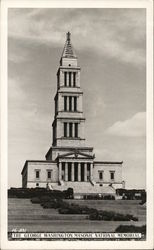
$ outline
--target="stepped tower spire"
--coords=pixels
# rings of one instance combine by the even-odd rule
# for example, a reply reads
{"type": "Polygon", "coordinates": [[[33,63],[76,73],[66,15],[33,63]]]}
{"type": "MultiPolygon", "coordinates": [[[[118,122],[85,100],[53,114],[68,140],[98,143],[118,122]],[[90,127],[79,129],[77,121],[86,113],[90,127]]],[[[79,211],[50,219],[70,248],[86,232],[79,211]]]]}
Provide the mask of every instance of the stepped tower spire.
{"type": "Polygon", "coordinates": [[[67,153],[74,152],[76,156],[79,154],[75,152],[79,152],[84,154],[88,154],[88,157],[93,157],[93,148],[85,146],[85,119],[83,111],[83,92],[80,85],[80,67],[78,66],[78,62],[77,57],[74,51],[71,40],[71,33],[67,31],[66,35],[66,39],[63,51],[60,60],[60,64],[57,73],[57,89],[54,100],[55,102],[55,111],[54,120],[52,124],[52,145],[46,155],[46,160],[51,160],[60,159],[60,155],[67,153]]]}
{"type": "Polygon", "coordinates": [[[84,146],[84,140],[85,142],[84,133],[84,127],[85,119],[83,115],[82,104],[82,99],[83,93],[80,87],[80,68],[77,64],[77,58],[73,49],[71,42],[71,35],[69,31],[66,35],[66,40],[62,55],[61,57],[60,64],[57,74],[57,92],[55,96],[55,115],[53,123],[53,146],[64,147],[64,146],[69,147],[84,146]]]}
{"type": "Polygon", "coordinates": [[[66,42],[63,50],[62,57],[65,58],[77,58],[72,45],[71,42],[71,34],[72,33],[68,32],[66,34],[66,42]]]}

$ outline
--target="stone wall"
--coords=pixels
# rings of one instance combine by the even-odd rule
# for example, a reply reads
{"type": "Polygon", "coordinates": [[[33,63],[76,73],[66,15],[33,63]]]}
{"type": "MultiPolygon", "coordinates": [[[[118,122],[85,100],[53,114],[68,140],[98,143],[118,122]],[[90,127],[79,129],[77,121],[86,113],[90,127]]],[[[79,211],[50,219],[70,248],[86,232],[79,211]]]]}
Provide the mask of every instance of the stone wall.
{"type": "Polygon", "coordinates": [[[121,183],[122,181],[122,164],[118,163],[117,164],[115,163],[102,163],[104,162],[96,163],[94,161],[93,176],[94,180],[97,182],[104,183],[102,182],[121,183]],[[111,171],[115,172],[115,176],[114,181],[111,180],[110,175],[110,171],[111,171]],[[101,181],[99,178],[99,172],[103,171],[103,178],[101,181]]]}
{"type": "Polygon", "coordinates": [[[37,161],[35,162],[29,162],[27,163],[28,175],[28,180],[27,187],[36,187],[36,183],[40,183],[42,184],[38,186],[45,187],[46,187],[47,182],[57,183],[58,181],[58,170],[57,163],[48,162],[42,161],[37,161]],[[47,176],[47,170],[51,170],[51,179],[48,179],[47,176]],[[36,179],[36,170],[38,170],[40,171],[40,175],[39,179],[36,179]]]}

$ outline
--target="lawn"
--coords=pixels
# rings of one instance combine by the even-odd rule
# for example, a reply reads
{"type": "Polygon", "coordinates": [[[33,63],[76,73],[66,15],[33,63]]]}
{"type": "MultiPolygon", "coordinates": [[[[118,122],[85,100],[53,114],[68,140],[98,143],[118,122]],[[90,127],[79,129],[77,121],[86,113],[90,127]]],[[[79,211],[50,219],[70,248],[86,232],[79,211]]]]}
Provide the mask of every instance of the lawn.
{"type": "Polygon", "coordinates": [[[59,215],[56,209],[44,209],[38,204],[32,204],[29,199],[18,199],[10,198],[8,206],[8,231],[10,232],[14,229],[26,229],[27,232],[114,232],[116,228],[120,225],[133,225],[140,226],[146,224],[146,207],[138,204],[141,201],[116,200],[67,200],[67,202],[73,203],[77,203],[81,205],[84,205],[102,210],[111,211],[127,214],[132,214],[138,217],[139,221],[138,222],[130,221],[126,222],[122,221],[91,221],[86,219],[86,216],[81,215],[59,215]]]}

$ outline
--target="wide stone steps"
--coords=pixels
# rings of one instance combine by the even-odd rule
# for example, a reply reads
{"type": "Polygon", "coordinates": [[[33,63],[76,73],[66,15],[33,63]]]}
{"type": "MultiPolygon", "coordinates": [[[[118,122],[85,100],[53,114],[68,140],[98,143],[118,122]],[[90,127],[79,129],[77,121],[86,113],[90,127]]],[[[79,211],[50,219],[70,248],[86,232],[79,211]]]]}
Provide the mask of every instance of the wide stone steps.
{"type": "Polygon", "coordinates": [[[107,186],[101,186],[98,184],[93,185],[89,182],[62,182],[62,185],[55,184],[57,183],[52,184],[53,189],[62,190],[70,188],[70,187],[73,188],[75,194],[87,194],[85,193],[92,194],[107,194],[111,194],[115,195],[116,193],[115,189],[113,187],[107,186]]]}

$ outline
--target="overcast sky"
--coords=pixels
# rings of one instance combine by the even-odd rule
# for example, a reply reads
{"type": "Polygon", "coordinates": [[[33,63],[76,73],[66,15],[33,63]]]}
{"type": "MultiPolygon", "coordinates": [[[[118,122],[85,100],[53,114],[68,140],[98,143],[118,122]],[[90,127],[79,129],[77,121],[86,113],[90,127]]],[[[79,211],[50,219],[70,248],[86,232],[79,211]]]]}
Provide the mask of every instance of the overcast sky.
{"type": "Polygon", "coordinates": [[[126,182],[126,188],[145,188],[145,174],[146,170],[145,161],[145,127],[146,93],[145,28],[145,9],[9,9],[8,16],[8,92],[9,114],[9,186],[21,186],[21,173],[25,160],[45,160],[45,155],[52,143],[52,123],[54,115],[54,96],[56,92],[56,73],[66,37],[66,32],[70,31],[73,46],[78,57],[78,63],[81,68],[81,86],[84,92],[83,107],[86,119],[86,140],[88,146],[93,146],[95,155],[97,160],[108,161],[123,161],[123,178],[126,182]]]}

